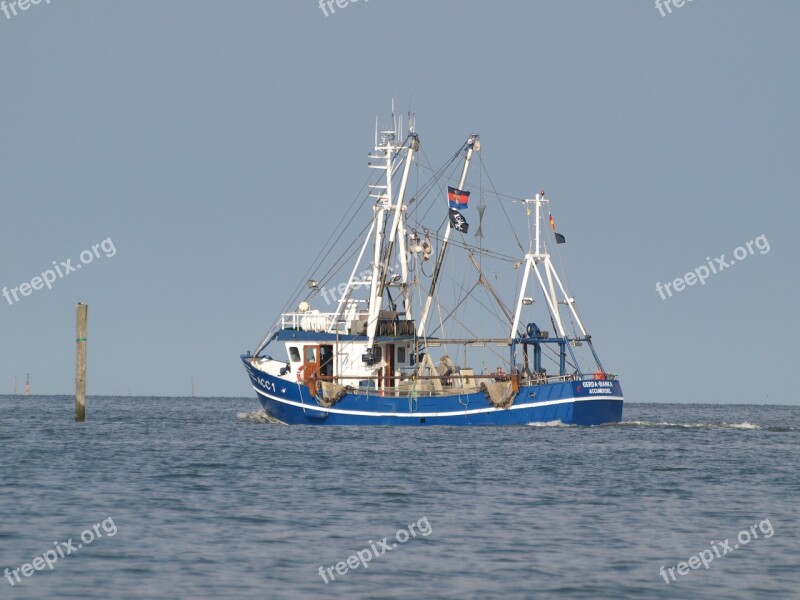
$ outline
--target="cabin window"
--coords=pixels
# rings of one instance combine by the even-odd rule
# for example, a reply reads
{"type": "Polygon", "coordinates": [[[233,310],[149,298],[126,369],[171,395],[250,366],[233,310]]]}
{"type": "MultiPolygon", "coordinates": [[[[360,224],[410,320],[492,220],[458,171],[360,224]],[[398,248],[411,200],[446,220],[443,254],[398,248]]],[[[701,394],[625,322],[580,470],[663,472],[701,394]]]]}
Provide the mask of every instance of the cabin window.
{"type": "Polygon", "coordinates": [[[405,364],[406,360],[406,348],[401,346],[397,348],[397,362],[405,364]]]}
{"type": "Polygon", "coordinates": [[[305,347],[305,363],[317,363],[316,354],[316,347],[305,347]]]}
{"type": "Polygon", "coordinates": [[[300,362],[300,355],[299,351],[297,347],[290,347],[289,350],[290,358],[291,362],[300,362]]]}

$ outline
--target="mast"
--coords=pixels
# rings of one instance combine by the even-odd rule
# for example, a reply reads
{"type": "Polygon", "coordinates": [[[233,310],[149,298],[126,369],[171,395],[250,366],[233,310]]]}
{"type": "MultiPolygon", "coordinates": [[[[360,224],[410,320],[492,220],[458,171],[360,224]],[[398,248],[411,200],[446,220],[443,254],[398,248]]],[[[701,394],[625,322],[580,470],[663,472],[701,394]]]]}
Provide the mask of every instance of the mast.
{"type": "MultiPolygon", "coordinates": [[[[377,199],[373,226],[375,234],[367,325],[368,349],[372,348],[376,334],[385,289],[388,284],[389,264],[398,232],[401,238],[401,250],[404,250],[403,238],[405,234],[404,219],[404,198],[413,155],[419,149],[419,140],[416,134],[410,132],[407,144],[396,145],[397,126],[393,115],[393,129],[381,131],[381,143],[375,146],[376,154],[371,154],[369,158],[382,159],[383,165],[370,165],[370,168],[385,169],[385,184],[372,186],[378,193],[370,195],[377,199]],[[405,165],[396,199],[393,197],[392,177],[394,170],[394,158],[401,155],[401,151],[405,151],[405,165]],[[385,231],[388,212],[393,210],[393,217],[388,233],[385,231]],[[384,249],[384,236],[388,237],[388,243],[384,249]]],[[[408,273],[406,253],[402,251],[399,257],[402,269],[401,284],[405,300],[407,317],[410,313],[407,280],[408,273]]]]}
{"type": "Polygon", "coordinates": [[[419,137],[412,132],[409,136],[409,143],[406,153],[405,165],[396,202],[393,220],[389,235],[388,244],[384,256],[382,271],[382,278],[377,296],[382,299],[384,290],[389,283],[389,264],[398,232],[400,233],[399,257],[401,269],[401,287],[405,300],[406,316],[410,318],[410,304],[408,293],[407,279],[408,275],[407,260],[404,244],[405,239],[404,198],[414,153],[419,149],[419,137]]]}
{"type": "Polygon", "coordinates": [[[539,283],[559,336],[565,339],[566,333],[559,309],[559,304],[567,304],[583,336],[587,334],[575,308],[575,300],[568,295],[553,265],[549,254],[543,246],[541,238],[541,207],[549,203],[543,192],[535,195],[535,199],[525,199],[525,209],[530,214],[530,205],[534,206],[535,215],[534,220],[534,241],[535,251],[526,253],[524,262],[525,268],[515,313],[510,332],[510,338],[514,338],[518,330],[522,307],[524,303],[530,272],[534,272],[539,283]],[[539,269],[540,263],[545,272],[546,284],[539,269]],[[559,302],[557,290],[563,295],[563,300],[559,302]]]}
{"type": "MultiPolygon", "coordinates": [[[[421,338],[425,336],[427,320],[441,270],[444,261],[447,248],[452,231],[451,223],[448,218],[447,227],[435,268],[426,302],[421,316],[417,335],[421,338]]],[[[471,134],[466,143],[466,153],[461,176],[458,187],[459,190],[463,189],[466,179],[472,156],[473,150],[480,150],[479,136],[475,134],[471,134]]]]}

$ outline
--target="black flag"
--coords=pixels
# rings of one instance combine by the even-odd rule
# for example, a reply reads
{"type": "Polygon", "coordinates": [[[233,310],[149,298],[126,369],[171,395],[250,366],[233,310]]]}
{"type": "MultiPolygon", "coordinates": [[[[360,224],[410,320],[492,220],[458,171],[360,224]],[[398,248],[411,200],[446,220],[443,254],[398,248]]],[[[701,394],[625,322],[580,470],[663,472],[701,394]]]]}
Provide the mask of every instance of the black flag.
{"type": "Polygon", "coordinates": [[[452,226],[455,230],[467,234],[469,226],[463,216],[457,209],[451,208],[449,211],[449,216],[450,222],[452,226]]]}
{"type": "Polygon", "coordinates": [[[565,237],[561,234],[556,232],[555,235],[556,242],[557,244],[561,244],[566,242],[565,237]]]}

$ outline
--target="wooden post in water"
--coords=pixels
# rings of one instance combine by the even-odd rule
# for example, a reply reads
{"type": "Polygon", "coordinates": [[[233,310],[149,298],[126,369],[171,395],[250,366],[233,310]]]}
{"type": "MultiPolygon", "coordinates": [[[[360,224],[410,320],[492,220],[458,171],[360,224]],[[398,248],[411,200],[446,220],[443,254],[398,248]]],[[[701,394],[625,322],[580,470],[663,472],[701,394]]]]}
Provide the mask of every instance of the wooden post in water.
{"type": "Polygon", "coordinates": [[[76,422],[85,422],[86,366],[87,321],[88,315],[88,305],[79,303],[76,310],[76,389],[75,418],[76,422]]]}

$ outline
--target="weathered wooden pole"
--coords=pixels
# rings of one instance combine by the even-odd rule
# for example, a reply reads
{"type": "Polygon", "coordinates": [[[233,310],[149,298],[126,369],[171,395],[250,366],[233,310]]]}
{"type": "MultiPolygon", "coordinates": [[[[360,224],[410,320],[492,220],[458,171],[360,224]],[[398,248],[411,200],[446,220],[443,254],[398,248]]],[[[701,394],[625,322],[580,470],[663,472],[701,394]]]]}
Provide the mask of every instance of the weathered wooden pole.
{"type": "Polygon", "coordinates": [[[88,305],[79,303],[76,310],[76,389],[75,418],[76,422],[85,422],[86,368],[87,319],[88,317],[88,305]]]}

